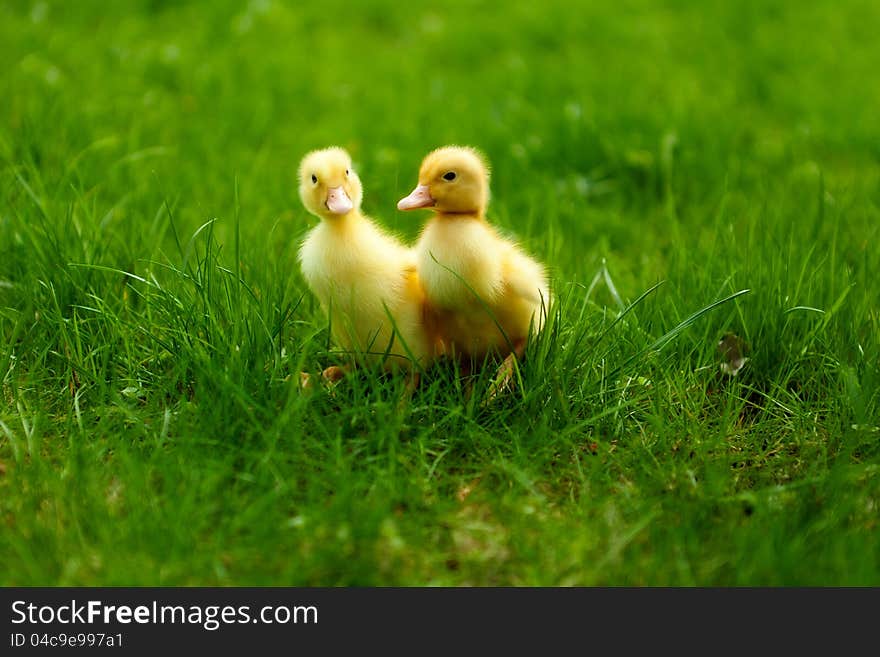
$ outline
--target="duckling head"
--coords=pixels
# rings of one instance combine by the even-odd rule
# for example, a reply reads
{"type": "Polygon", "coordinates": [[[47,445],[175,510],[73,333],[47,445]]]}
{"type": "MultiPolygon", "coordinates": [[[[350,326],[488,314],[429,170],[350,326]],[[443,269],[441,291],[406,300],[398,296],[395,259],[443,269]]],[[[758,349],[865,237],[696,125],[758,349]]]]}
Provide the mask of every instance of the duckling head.
{"type": "Polygon", "coordinates": [[[419,185],[407,196],[398,202],[398,210],[410,210],[422,208],[431,208],[441,214],[470,214],[482,216],[485,212],[489,196],[489,169],[482,155],[471,147],[447,146],[435,150],[426,156],[421,165],[419,175],[419,185]]]}
{"type": "Polygon", "coordinates": [[[300,197],[306,209],[311,213],[323,219],[329,220],[347,215],[354,210],[359,209],[362,201],[362,188],[360,180],[353,169],[350,156],[344,149],[335,147],[309,152],[302,160],[298,171],[300,197]]]}

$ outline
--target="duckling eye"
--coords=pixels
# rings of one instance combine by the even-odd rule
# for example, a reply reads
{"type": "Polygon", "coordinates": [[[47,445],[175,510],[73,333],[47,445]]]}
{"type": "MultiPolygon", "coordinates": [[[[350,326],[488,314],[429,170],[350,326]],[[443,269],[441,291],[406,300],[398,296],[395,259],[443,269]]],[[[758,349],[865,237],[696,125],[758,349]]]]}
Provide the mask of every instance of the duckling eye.
{"type": "Polygon", "coordinates": [[[350,172],[350,170],[348,169],[346,169],[345,174],[347,176],[349,176],[350,172]]]}
{"type": "Polygon", "coordinates": [[[317,184],[318,180],[316,175],[312,173],[311,178],[313,184],[317,184]]]}
{"type": "Polygon", "coordinates": [[[443,179],[449,181],[453,181],[456,177],[456,173],[452,171],[449,171],[442,176],[443,179]]]}

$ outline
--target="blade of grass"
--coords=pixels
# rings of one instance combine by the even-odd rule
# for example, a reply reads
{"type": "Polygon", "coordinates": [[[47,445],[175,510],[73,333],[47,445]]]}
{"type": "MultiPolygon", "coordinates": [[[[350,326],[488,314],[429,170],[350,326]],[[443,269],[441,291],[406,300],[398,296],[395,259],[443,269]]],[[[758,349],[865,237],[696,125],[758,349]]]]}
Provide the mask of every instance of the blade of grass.
{"type": "Polygon", "coordinates": [[[702,317],[716,308],[750,292],[749,288],[737,292],[711,304],[697,311],[648,346],[634,354],[627,359],[606,377],[610,380],[614,380],[617,376],[622,371],[633,362],[638,360],[649,353],[659,351],[667,344],[702,317]]]}

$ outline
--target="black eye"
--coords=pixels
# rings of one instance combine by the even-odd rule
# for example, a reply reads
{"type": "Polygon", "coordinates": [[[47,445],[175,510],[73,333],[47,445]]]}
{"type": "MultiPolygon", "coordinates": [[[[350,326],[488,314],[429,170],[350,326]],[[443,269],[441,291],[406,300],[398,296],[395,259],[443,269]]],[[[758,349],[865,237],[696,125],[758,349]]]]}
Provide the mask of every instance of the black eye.
{"type": "Polygon", "coordinates": [[[350,173],[350,170],[348,169],[346,169],[345,174],[347,177],[350,173]]]}
{"type": "Polygon", "coordinates": [[[453,181],[456,177],[456,173],[452,171],[450,171],[446,173],[441,177],[445,180],[449,181],[453,181]]]}
{"type": "Polygon", "coordinates": [[[311,177],[312,182],[315,184],[318,182],[317,176],[314,174],[312,174],[311,177]]]}

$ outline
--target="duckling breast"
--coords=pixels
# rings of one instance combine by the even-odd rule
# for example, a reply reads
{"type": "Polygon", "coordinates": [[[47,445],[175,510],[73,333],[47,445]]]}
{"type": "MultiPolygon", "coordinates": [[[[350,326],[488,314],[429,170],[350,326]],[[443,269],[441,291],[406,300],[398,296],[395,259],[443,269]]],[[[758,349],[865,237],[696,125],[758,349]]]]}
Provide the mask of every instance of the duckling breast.
{"type": "Polygon", "coordinates": [[[427,297],[431,303],[441,308],[452,309],[494,303],[503,288],[502,264],[496,236],[484,223],[470,219],[445,219],[432,221],[426,227],[416,247],[419,274],[427,297]]]}

